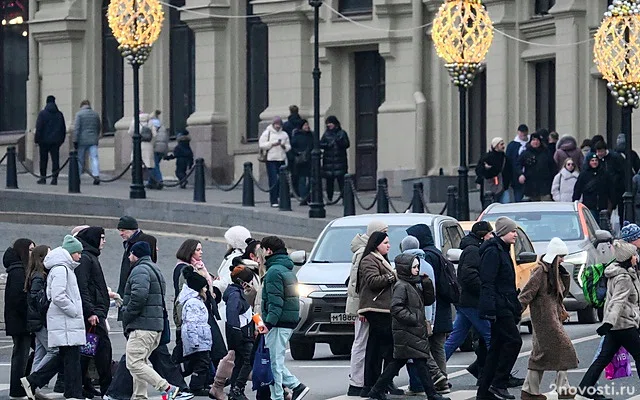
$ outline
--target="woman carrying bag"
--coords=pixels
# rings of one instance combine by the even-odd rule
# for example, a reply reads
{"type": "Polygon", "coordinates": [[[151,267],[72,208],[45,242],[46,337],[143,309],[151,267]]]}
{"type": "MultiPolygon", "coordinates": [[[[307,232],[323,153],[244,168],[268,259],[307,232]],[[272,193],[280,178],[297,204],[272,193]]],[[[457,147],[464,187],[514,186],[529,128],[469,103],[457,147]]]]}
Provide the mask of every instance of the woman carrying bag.
{"type": "Polygon", "coordinates": [[[505,144],[503,138],[496,137],[491,140],[491,145],[487,153],[482,156],[476,167],[476,174],[477,178],[476,183],[480,184],[484,182],[484,190],[493,193],[494,201],[505,204],[510,202],[511,198],[509,192],[509,183],[512,177],[512,167],[510,162],[505,153],[505,144]]]}

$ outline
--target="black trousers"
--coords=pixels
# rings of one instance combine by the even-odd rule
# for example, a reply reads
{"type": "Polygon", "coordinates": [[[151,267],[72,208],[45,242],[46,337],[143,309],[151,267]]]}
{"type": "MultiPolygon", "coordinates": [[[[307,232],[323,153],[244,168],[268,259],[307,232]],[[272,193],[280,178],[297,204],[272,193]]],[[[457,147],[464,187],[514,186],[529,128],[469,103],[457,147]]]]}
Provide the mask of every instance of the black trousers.
{"type": "Polygon", "coordinates": [[[60,346],[58,354],[37,371],[27,377],[27,379],[32,387],[36,388],[40,388],[44,386],[57,374],[60,369],[64,369],[64,398],[75,398],[79,399],[84,397],[82,393],[82,377],[80,355],[80,350],[79,346],[60,346]]]}
{"type": "MultiPolygon", "coordinates": [[[[393,379],[407,363],[409,359],[394,359],[388,364],[387,364],[384,370],[373,387],[372,390],[377,393],[384,393],[387,387],[392,383],[393,379]]],[[[427,396],[430,398],[434,397],[436,394],[433,381],[428,369],[427,360],[425,359],[413,359],[413,363],[415,370],[427,396]]]]}
{"type": "Polygon", "coordinates": [[[230,349],[235,351],[235,359],[233,371],[230,380],[232,387],[237,387],[243,389],[245,388],[249,375],[252,370],[252,360],[253,342],[249,339],[244,340],[238,345],[230,349]]]}
{"type": "Polygon", "coordinates": [[[32,340],[31,335],[27,334],[27,335],[12,336],[13,345],[11,361],[10,382],[10,386],[9,395],[12,397],[24,397],[26,394],[19,380],[27,374],[27,367],[31,342],[32,340]]]}
{"type": "Polygon", "coordinates": [[[611,361],[617,351],[623,347],[631,354],[637,364],[640,363],[640,334],[638,330],[633,328],[623,330],[609,331],[605,337],[601,351],[598,356],[589,368],[578,386],[578,394],[587,393],[597,382],[602,372],[611,361]]]}
{"type": "MultiPolygon", "coordinates": [[[[40,175],[43,177],[47,175],[48,156],[51,155],[52,165],[52,173],[59,170],[59,153],[60,145],[54,144],[39,144],[40,164],[40,175]]],[[[53,178],[57,178],[58,174],[56,172],[53,178]]]]}
{"type": "Polygon", "coordinates": [[[389,365],[393,360],[393,340],[391,324],[391,315],[387,313],[367,312],[364,315],[370,325],[369,332],[369,337],[367,343],[365,356],[364,383],[366,387],[372,387],[381,375],[383,360],[389,365]]]}
{"type": "Polygon", "coordinates": [[[189,385],[190,390],[194,392],[201,390],[208,389],[209,376],[211,375],[211,371],[210,366],[211,366],[210,353],[209,351],[204,351],[202,352],[197,352],[184,357],[189,367],[189,372],[191,372],[191,379],[189,385]]]}
{"type": "MultiPolygon", "coordinates": [[[[111,370],[112,352],[112,348],[109,336],[105,326],[101,323],[95,327],[95,332],[99,337],[98,347],[94,359],[99,378],[100,392],[103,396],[110,386],[112,379],[111,370]]],[[[82,375],[85,386],[92,386],[90,381],[88,378],[88,371],[90,359],[89,357],[81,357],[82,375]]]]}
{"type": "Polygon", "coordinates": [[[480,377],[480,382],[478,390],[478,395],[487,395],[490,386],[506,389],[508,386],[509,375],[516,361],[522,345],[522,341],[516,320],[512,317],[498,317],[496,321],[492,322],[491,331],[491,342],[484,368],[480,377]]]}
{"type": "Polygon", "coordinates": [[[327,196],[329,200],[333,200],[334,190],[334,181],[337,180],[340,192],[341,193],[343,193],[344,189],[344,175],[339,175],[341,176],[331,177],[327,177],[326,180],[326,190],[327,196]]]}

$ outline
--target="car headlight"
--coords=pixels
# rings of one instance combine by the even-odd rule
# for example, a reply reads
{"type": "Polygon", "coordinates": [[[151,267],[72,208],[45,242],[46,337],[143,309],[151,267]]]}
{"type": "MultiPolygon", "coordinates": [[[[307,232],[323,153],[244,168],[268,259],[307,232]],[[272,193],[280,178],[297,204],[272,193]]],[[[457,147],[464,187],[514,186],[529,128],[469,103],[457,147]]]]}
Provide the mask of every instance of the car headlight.
{"type": "MultiPolygon", "coordinates": [[[[585,266],[587,262],[588,255],[587,251],[582,251],[577,253],[569,255],[564,258],[564,262],[574,264],[574,268],[578,268],[577,281],[578,285],[582,288],[582,284],[581,280],[584,270],[585,266]]],[[[576,275],[574,272],[573,276],[576,277],[576,275]]]]}
{"type": "Polygon", "coordinates": [[[307,297],[312,293],[320,290],[320,287],[316,285],[298,284],[297,286],[297,290],[298,296],[303,297],[307,297]]]}

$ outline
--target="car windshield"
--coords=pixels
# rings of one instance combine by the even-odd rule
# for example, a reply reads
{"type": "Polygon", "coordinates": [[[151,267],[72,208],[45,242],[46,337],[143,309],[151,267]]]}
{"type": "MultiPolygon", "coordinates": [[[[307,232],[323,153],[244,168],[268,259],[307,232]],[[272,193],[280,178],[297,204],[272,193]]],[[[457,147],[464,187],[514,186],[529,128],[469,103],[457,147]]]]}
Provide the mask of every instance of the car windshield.
{"type": "Polygon", "coordinates": [[[493,223],[498,217],[505,216],[515,221],[526,233],[529,238],[532,242],[540,242],[549,241],[554,237],[558,237],[565,241],[580,240],[584,238],[577,212],[555,212],[542,211],[538,212],[523,212],[492,214],[485,214],[482,219],[493,223]]]}
{"type": "MultiPolygon", "coordinates": [[[[311,258],[312,262],[333,263],[351,263],[353,253],[351,251],[351,242],[356,235],[366,233],[366,226],[351,226],[349,227],[336,227],[328,229],[321,238],[316,250],[311,258]]],[[[388,231],[390,239],[391,248],[388,257],[392,261],[400,252],[399,246],[403,238],[407,236],[406,230],[410,225],[405,226],[390,226],[388,231]]]]}

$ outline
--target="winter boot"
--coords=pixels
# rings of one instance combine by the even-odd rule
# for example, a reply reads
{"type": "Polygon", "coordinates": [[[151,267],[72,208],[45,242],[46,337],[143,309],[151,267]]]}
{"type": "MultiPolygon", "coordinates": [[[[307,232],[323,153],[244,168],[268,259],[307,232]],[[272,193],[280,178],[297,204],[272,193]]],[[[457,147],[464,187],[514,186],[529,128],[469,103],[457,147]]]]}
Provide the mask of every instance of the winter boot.
{"type": "Polygon", "coordinates": [[[245,388],[243,387],[234,386],[229,393],[228,399],[231,400],[249,400],[247,396],[245,394],[245,388]]]}
{"type": "Polygon", "coordinates": [[[226,395],[224,392],[225,385],[227,380],[231,377],[234,366],[235,356],[235,351],[231,349],[228,353],[219,363],[214,380],[214,383],[209,393],[209,397],[216,400],[226,400],[226,395]]]}

